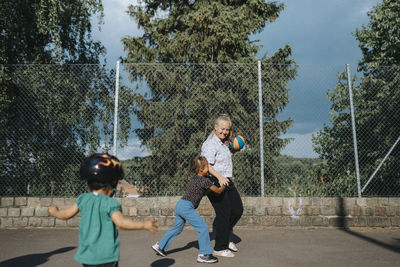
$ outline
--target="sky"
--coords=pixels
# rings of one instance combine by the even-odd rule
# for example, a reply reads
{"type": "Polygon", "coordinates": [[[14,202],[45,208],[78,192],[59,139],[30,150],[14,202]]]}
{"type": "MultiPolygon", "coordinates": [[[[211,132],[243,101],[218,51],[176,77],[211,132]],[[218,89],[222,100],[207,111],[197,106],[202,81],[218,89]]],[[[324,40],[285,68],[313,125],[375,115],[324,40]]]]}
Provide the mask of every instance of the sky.
{"type": "MultiPolygon", "coordinates": [[[[290,100],[289,104],[279,117],[281,119],[292,118],[294,122],[293,127],[281,137],[289,137],[295,139],[281,153],[298,157],[316,157],[317,155],[313,150],[311,136],[320,130],[324,124],[329,124],[329,114],[330,104],[326,96],[328,89],[333,89],[337,80],[336,75],[345,70],[345,64],[349,64],[352,74],[356,72],[357,63],[362,57],[356,38],[351,34],[363,25],[367,26],[369,19],[366,13],[381,1],[375,0],[284,0],[277,3],[285,3],[285,8],[275,22],[268,24],[260,33],[250,36],[250,40],[259,40],[258,44],[262,46],[257,57],[273,55],[278,49],[283,47],[287,44],[292,47],[292,57],[299,66],[298,77],[288,85],[290,89],[290,100]]],[[[126,12],[127,8],[130,4],[137,5],[137,1],[123,0],[103,0],[105,18],[100,32],[95,26],[92,36],[103,43],[107,51],[106,58],[109,66],[114,67],[117,60],[125,55],[121,41],[123,37],[132,36],[130,37],[141,36],[142,32],[137,26],[135,22],[126,12]]],[[[141,154],[137,140],[132,140],[126,148],[117,150],[120,158],[127,158],[141,154]]]]}

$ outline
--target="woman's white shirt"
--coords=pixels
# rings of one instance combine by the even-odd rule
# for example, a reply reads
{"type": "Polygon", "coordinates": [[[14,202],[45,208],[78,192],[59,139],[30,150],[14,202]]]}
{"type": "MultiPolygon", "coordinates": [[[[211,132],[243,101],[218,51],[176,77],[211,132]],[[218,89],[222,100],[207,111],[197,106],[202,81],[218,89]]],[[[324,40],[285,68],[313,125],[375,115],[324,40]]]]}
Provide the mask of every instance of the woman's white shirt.
{"type": "Polygon", "coordinates": [[[211,135],[213,136],[207,138],[207,140],[203,143],[201,151],[202,156],[206,157],[207,161],[211,164],[216,171],[225,177],[232,177],[233,172],[232,155],[230,149],[215,135],[211,135]]]}

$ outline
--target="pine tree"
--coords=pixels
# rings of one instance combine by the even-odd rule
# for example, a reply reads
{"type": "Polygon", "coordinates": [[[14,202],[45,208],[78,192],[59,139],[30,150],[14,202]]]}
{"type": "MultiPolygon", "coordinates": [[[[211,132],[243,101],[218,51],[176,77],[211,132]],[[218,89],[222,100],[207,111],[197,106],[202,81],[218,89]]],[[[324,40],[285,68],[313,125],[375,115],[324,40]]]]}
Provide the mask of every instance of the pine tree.
{"type": "MultiPolygon", "coordinates": [[[[144,1],[145,6],[130,6],[129,13],[144,32],[140,37],[123,38],[123,43],[128,56],[124,59],[125,68],[131,75],[131,81],[143,81],[150,92],[149,97],[136,93],[134,103],[134,113],[144,127],[135,131],[141,141],[151,152],[151,156],[141,161],[142,174],[140,178],[144,181],[150,194],[180,194],[185,189],[188,166],[191,157],[200,152],[201,145],[213,128],[214,121],[219,114],[225,113],[231,115],[234,130],[245,137],[248,149],[234,155],[234,172],[241,191],[248,195],[260,195],[259,134],[257,60],[255,56],[260,48],[255,41],[250,41],[249,36],[262,30],[267,23],[273,22],[284,8],[283,4],[269,3],[262,1],[144,1]]],[[[288,141],[277,138],[281,133],[286,131],[291,124],[291,120],[277,121],[277,114],[288,104],[288,90],[286,86],[289,80],[294,78],[296,67],[294,61],[290,58],[291,48],[286,45],[271,57],[262,59],[262,71],[264,115],[265,161],[267,167],[265,173],[269,191],[279,186],[273,178],[274,166],[274,159],[288,141]]]]}

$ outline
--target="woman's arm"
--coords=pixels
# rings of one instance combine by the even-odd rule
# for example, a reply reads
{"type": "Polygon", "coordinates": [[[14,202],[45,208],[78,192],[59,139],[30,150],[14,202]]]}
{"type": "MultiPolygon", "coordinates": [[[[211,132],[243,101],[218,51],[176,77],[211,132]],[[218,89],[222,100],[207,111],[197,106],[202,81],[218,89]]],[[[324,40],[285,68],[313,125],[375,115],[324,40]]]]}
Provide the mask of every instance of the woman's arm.
{"type": "Polygon", "coordinates": [[[112,221],[114,222],[117,227],[121,229],[132,230],[147,230],[153,233],[157,232],[158,231],[158,227],[155,220],[146,219],[145,221],[134,221],[125,217],[124,216],[120,210],[116,210],[111,216],[112,221]]]}
{"type": "Polygon", "coordinates": [[[225,185],[229,185],[229,179],[228,179],[220,174],[215,170],[211,164],[208,164],[209,169],[209,173],[211,174],[217,178],[219,183],[221,186],[225,185]]]}
{"type": "Polygon", "coordinates": [[[79,211],[78,207],[76,203],[74,203],[74,204],[67,208],[63,210],[59,210],[59,208],[55,205],[51,205],[48,210],[48,213],[52,216],[62,220],[67,220],[75,216],[79,211]]]}
{"type": "Polygon", "coordinates": [[[212,185],[209,189],[214,192],[218,194],[220,194],[226,189],[226,185],[224,185],[220,187],[218,187],[214,185],[212,185]]]}

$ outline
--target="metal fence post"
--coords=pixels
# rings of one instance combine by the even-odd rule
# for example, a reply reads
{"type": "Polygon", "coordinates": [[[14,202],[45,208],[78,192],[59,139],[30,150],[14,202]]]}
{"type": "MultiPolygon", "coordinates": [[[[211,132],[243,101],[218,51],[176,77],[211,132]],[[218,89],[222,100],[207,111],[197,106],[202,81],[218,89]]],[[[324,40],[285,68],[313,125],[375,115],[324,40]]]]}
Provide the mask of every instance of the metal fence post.
{"type": "Polygon", "coordinates": [[[365,192],[364,191],[373,178],[379,170],[388,157],[399,142],[400,140],[400,136],[399,136],[396,141],[393,145],[389,150],[383,159],[380,163],[377,168],[373,173],[365,184],[361,191],[361,192],[365,192]]]}
{"type": "Polygon", "coordinates": [[[113,155],[116,156],[117,144],[117,140],[118,114],[118,106],[119,88],[119,69],[120,61],[117,61],[116,64],[116,74],[115,93],[115,98],[114,117],[114,123],[113,142],[113,155]]]}
{"type": "Polygon", "coordinates": [[[354,109],[353,102],[352,89],[350,72],[350,68],[349,64],[346,64],[347,77],[350,103],[351,116],[352,126],[353,137],[354,153],[355,161],[356,173],[357,185],[358,195],[359,199],[361,196],[361,191],[360,178],[359,172],[358,151],[357,144],[356,129],[355,122],[354,109]]]}
{"type": "Polygon", "coordinates": [[[259,103],[259,113],[260,133],[260,168],[261,176],[260,174],[261,186],[261,197],[264,197],[264,156],[263,135],[263,110],[262,93],[261,72],[261,61],[258,61],[258,83],[259,103]]]}

